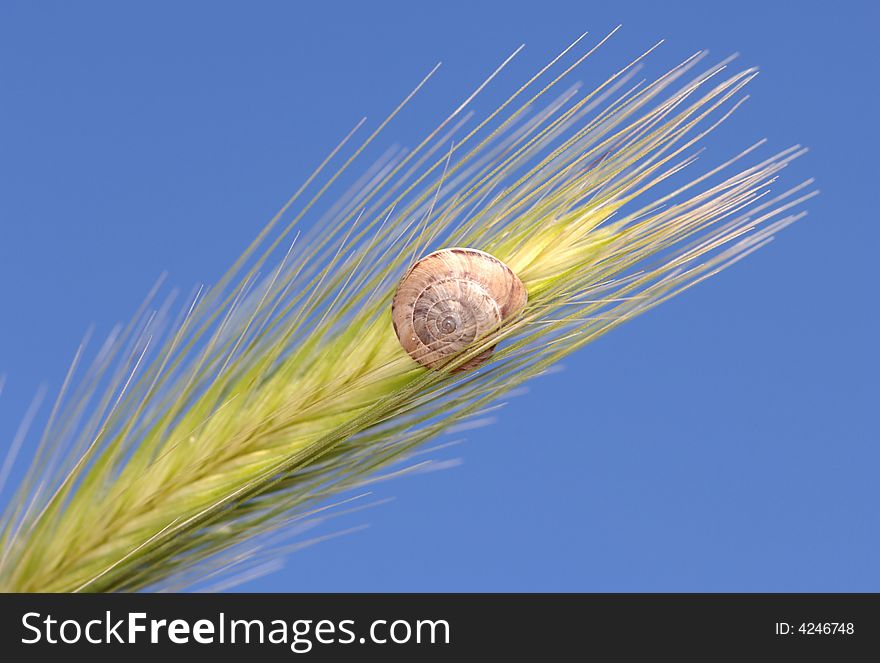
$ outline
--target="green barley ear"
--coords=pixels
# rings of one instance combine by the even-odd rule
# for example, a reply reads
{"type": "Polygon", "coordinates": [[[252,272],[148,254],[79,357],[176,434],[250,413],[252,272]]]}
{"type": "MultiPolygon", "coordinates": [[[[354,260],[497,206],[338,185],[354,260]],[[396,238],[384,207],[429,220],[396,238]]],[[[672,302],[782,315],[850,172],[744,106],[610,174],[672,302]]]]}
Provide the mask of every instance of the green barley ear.
{"type": "Polygon", "coordinates": [[[102,591],[187,586],[203,578],[262,564],[284,550],[273,544],[297,522],[339,504],[343,496],[409,456],[419,444],[491,407],[502,395],[609,330],[705,279],[766,244],[776,232],[805,214],[796,208],[811,195],[810,181],[776,192],[781,171],[805,151],[797,146],[744,166],[761,143],[685,179],[695,166],[697,145],[738,107],[755,69],[729,73],[730,60],[693,73],[706,54],[699,52],[650,83],[633,78],[646,51],[591,92],[559,84],[607,39],[576,58],[583,36],[477,123],[465,112],[485,82],[410,152],[389,151],[318,216],[324,198],[434,71],[358,147],[349,147],[363,121],[338,145],[215,286],[200,288],[182,305],[150,299],[126,327],[114,331],[86,366],[84,345],[77,352],[21,486],[5,512],[0,533],[0,589],[8,591],[102,591]],[[432,300],[419,300],[427,287],[421,272],[397,289],[419,259],[436,251],[430,271],[432,300]],[[430,326],[426,350],[407,345],[430,326]]]}

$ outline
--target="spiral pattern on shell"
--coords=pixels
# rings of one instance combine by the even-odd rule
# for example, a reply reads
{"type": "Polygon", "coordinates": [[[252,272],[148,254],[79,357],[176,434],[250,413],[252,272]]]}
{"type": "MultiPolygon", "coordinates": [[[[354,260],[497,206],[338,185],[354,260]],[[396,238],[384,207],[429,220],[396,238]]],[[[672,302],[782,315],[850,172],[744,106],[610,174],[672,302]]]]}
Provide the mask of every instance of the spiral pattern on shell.
{"type": "MultiPolygon", "coordinates": [[[[447,248],[430,254],[417,261],[407,272],[399,284],[392,302],[392,319],[395,332],[403,348],[419,363],[430,368],[439,368],[449,359],[500,326],[505,321],[523,309],[527,302],[527,292],[522,282],[507,265],[488,253],[471,248],[447,248]]],[[[455,369],[461,371],[473,369],[487,360],[492,354],[493,346],[455,369]]]]}

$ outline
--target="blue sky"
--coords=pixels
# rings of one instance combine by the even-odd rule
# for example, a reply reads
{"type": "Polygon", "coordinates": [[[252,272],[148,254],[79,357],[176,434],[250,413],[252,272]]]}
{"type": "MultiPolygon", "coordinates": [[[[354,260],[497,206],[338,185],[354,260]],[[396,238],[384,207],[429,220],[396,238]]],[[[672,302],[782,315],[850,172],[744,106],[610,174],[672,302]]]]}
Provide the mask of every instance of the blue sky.
{"type": "Polygon", "coordinates": [[[537,590],[560,591],[880,591],[880,504],[878,431],[877,180],[876,26],[880,15],[873,3],[508,2],[230,3],[3,3],[0,18],[0,372],[8,378],[0,403],[0,439],[6,445],[39,384],[57,388],[81,335],[91,322],[104,331],[129,316],[161,271],[182,287],[215,279],[344,132],[363,114],[376,121],[440,59],[444,65],[423,96],[387,131],[386,143],[412,144],[518,44],[527,46],[500,86],[488,90],[475,108],[482,111],[586,29],[595,41],[619,22],[624,27],[581,74],[588,84],[664,37],[646,72],[653,75],[704,46],[718,58],[740,51],[742,66],[761,66],[749,103],[708,144],[718,158],[765,136],[773,149],[801,142],[812,152],[791,168],[790,182],[814,175],[823,194],[809,203],[810,216],[746,262],[623,327],[565,361],[564,371],[541,379],[491,426],[469,432],[467,443],[442,456],[463,459],[459,468],[384,483],[377,493],[393,502],[334,522],[337,529],[369,523],[368,529],[297,552],[274,576],[249,582],[244,589],[300,591],[537,590]]]}

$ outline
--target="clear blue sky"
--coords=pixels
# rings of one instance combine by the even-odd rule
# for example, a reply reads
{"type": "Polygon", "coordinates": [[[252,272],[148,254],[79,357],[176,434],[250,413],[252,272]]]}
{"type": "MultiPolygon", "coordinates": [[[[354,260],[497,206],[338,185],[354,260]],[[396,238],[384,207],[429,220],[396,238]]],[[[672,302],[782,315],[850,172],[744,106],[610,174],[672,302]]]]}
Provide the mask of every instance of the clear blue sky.
{"type": "Polygon", "coordinates": [[[709,145],[718,157],[765,136],[775,149],[802,142],[813,151],[791,169],[791,181],[814,174],[822,191],[806,219],[750,260],[622,328],[567,360],[564,372],[541,379],[492,426],[469,432],[467,443],[440,456],[462,458],[458,468],[384,483],[377,491],[394,502],[338,521],[334,528],[370,523],[367,530],[296,553],[279,573],[244,586],[254,590],[552,590],[557,591],[880,590],[880,438],[878,434],[878,185],[876,4],[868,2],[506,2],[355,2],[3,3],[0,13],[0,368],[8,380],[0,405],[0,438],[6,444],[40,382],[57,388],[82,332],[93,321],[102,331],[130,315],[160,271],[182,286],[214,280],[335,141],[363,114],[377,120],[439,59],[445,65],[422,97],[385,137],[409,145],[521,41],[528,45],[515,69],[476,106],[482,110],[586,28],[597,38],[619,22],[625,27],[583,76],[589,82],[661,37],[668,40],[647,68],[653,75],[700,47],[720,57],[739,50],[743,66],[760,65],[763,73],[751,86],[752,99],[709,145]]]}

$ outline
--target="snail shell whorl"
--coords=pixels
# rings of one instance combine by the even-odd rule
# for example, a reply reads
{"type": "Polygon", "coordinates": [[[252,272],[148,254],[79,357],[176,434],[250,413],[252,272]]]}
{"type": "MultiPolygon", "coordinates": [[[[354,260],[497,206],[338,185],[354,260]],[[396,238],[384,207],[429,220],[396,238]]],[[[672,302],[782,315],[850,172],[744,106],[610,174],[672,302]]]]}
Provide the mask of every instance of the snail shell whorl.
{"type": "MultiPolygon", "coordinates": [[[[413,359],[430,368],[440,368],[450,356],[458,353],[500,326],[506,320],[522,310],[527,301],[527,291],[521,280],[504,263],[487,253],[470,248],[448,248],[427,255],[413,265],[400,282],[392,302],[392,321],[400,343],[413,359]]],[[[488,359],[494,348],[490,348],[455,369],[461,371],[477,367],[488,359]]]]}

